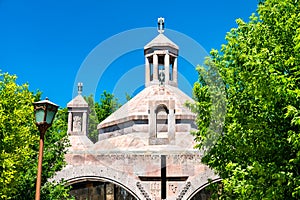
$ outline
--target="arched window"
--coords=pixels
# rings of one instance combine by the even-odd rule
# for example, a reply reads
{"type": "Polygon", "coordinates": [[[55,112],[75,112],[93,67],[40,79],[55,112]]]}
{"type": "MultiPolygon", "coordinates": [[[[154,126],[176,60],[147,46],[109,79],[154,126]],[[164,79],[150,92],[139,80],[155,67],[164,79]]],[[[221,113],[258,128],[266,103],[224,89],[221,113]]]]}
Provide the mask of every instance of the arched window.
{"type": "Polygon", "coordinates": [[[213,199],[218,199],[222,192],[223,186],[220,178],[218,178],[209,183],[207,183],[202,186],[195,192],[191,195],[192,197],[187,198],[190,200],[207,200],[211,199],[213,193],[215,198],[213,199]]]}
{"type": "Polygon", "coordinates": [[[159,101],[155,100],[150,100],[149,103],[148,117],[149,123],[149,145],[160,145],[175,144],[175,131],[176,133],[175,126],[175,101],[171,99],[172,100],[163,100],[159,101]]]}
{"type": "Polygon", "coordinates": [[[169,112],[168,108],[164,105],[158,105],[155,111],[156,117],[156,137],[159,138],[168,138],[168,116],[169,112]]]}

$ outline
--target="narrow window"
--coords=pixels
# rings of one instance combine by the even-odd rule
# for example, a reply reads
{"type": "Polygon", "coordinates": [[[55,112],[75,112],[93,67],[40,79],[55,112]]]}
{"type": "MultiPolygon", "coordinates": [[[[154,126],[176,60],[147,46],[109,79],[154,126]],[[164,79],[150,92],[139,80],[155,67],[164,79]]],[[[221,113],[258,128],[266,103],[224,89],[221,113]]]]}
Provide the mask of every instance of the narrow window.
{"type": "Polygon", "coordinates": [[[150,81],[153,81],[153,63],[150,63],[149,68],[150,66],[150,81]]]}
{"type": "Polygon", "coordinates": [[[159,105],[156,110],[156,137],[159,138],[168,138],[168,110],[166,106],[164,105],[159,105]]]}
{"type": "Polygon", "coordinates": [[[172,81],[173,81],[173,74],[174,72],[173,69],[174,71],[173,67],[174,63],[174,59],[171,57],[170,56],[170,60],[169,75],[169,80],[172,81]]]}

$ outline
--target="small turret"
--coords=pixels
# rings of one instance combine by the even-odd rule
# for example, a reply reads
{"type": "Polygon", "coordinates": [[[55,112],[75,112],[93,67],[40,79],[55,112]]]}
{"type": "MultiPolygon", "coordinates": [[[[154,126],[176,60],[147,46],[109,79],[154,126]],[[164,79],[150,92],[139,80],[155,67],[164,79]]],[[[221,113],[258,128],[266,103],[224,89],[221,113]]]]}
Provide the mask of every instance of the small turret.
{"type": "Polygon", "coordinates": [[[170,85],[176,87],[178,86],[177,79],[178,75],[177,66],[177,60],[179,48],[177,45],[164,35],[164,18],[158,18],[158,29],[159,35],[156,37],[144,47],[145,63],[145,86],[147,87],[154,84],[161,85],[161,86],[166,85],[170,85]]]}
{"type": "Polygon", "coordinates": [[[67,104],[69,114],[68,115],[68,134],[73,135],[88,135],[88,120],[89,108],[88,104],[81,95],[82,93],[83,84],[82,83],[78,83],[78,95],[72,100],[67,104]]]}

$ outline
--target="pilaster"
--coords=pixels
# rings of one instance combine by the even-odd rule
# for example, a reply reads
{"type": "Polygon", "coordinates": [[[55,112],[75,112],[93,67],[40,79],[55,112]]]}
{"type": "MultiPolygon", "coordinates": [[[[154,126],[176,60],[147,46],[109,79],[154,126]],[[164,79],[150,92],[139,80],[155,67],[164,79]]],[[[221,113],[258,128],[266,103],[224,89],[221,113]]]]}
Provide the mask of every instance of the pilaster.
{"type": "Polygon", "coordinates": [[[72,113],[73,112],[69,111],[68,116],[68,129],[67,133],[70,134],[72,130],[72,113]]]}

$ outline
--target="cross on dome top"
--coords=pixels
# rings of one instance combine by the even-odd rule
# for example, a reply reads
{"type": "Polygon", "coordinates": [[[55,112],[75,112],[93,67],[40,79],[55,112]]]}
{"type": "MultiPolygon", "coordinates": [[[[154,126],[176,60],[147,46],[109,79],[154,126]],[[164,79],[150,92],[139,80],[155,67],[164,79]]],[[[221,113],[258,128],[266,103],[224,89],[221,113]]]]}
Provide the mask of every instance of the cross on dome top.
{"type": "Polygon", "coordinates": [[[82,82],[78,82],[78,95],[81,95],[82,94],[83,84],[82,82]]]}
{"type": "Polygon", "coordinates": [[[160,17],[159,19],[158,17],[158,31],[161,35],[164,31],[164,18],[160,17]]]}

